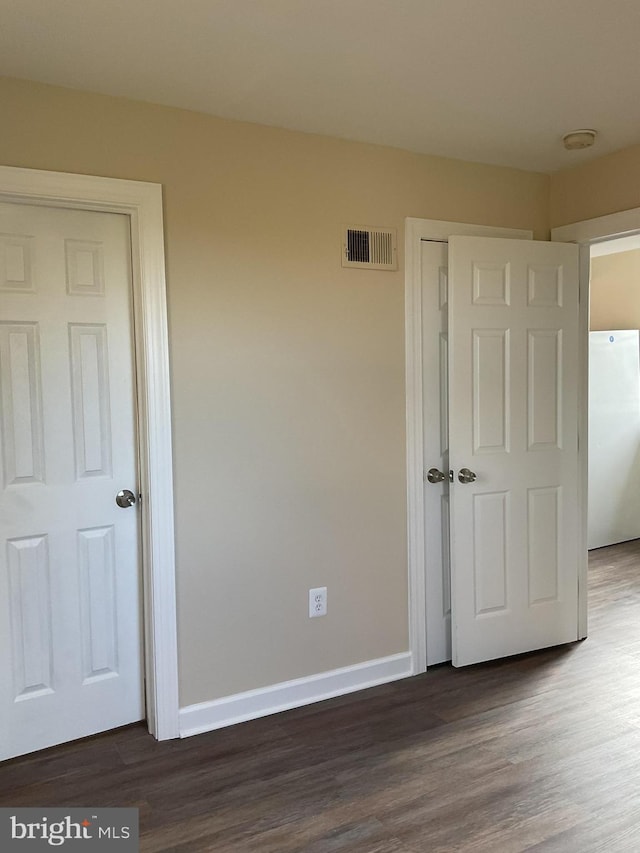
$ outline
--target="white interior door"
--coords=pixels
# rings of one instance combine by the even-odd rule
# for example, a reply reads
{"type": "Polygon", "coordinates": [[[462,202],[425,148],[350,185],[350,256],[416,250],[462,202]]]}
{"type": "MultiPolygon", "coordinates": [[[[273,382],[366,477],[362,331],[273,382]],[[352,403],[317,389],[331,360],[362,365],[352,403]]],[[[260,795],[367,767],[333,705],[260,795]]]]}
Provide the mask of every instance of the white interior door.
{"type": "Polygon", "coordinates": [[[127,216],[6,203],[0,205],[0,391],[1,397],[0,608],[0,758],[11,757],[138,720],[144,717],[137,506],[121,508],[115,504],[116,492],[126,488],[137,494],[129,233],[127,216]]]}
{"type": "Polygon", "coordinates": [[[453,236],[449,242],[449,451],[454,478],[450,491],[452,598],[452,648],[454,665],[459,666],[577,640],[578,636],[578,468],[577,445],[578,415],[578,249],[575,245],[453,236]]]}
{"type": "Polygon", "coordinates": [[[427,666],[451,660],[451,600],[449,550],[449,500],[448,367],[448,294],[447,243],[423,240],[421,244],[422,321],[423,395],[423,457],[426,463],[424,483],[424,524],[427,577],[426,602],[427,666]]]}

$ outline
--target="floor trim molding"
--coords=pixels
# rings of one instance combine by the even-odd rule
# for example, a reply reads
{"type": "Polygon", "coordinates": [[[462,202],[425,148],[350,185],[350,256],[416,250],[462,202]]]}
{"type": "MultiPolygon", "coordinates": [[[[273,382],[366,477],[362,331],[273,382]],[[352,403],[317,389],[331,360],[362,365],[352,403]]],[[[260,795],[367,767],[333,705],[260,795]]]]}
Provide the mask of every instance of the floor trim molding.
{"type": "Polygon", "coordinates": [[[413,674],[412,659],[410,651],[294,680],[288,681],[206,702],[195,704],[181,708],[179,714],[180,737],[187,737],[294,708],[408,677],[413,674]]]}

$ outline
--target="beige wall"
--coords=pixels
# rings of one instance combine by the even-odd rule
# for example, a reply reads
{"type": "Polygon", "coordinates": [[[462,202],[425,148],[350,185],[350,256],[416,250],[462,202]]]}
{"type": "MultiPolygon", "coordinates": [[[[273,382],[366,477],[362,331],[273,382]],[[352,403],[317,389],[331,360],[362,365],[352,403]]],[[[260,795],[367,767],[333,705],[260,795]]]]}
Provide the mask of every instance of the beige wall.
{"type": "Polygon", "coordinates": [[[553,227],[596,217],[633,208],[640,207],[640,145],[636,145],[595,160],[576,168],[556,173],[551,176],[550,191],[550,226],[553,227]]]}
{"type": "Polygon", "coordinates": [[[595,330],[624,329],[640,329],[640,249],[626,252],[611,254],[592,258],[591,263],[590,290],[590,329],[595,330]]]}
{"type": "Polygon", "coordinates": [[[402,254],[404,217],[413,216],[533,229],[537,237],[547,237],[549,178],[543,175],[412,154],[392,149],[226,121],[204,115],[11,80],[0,80],[0,163],[159,182],[164,185],[174,429],[181,705],[189,704],[406,650],[408,646],[406,541],[403,274],[340,268],[341,225],[365,224],[397,227],[402,254]],[[316,585],[328,585],[329,616],[311,621],[307,616],[307,590],[316,585]]]}

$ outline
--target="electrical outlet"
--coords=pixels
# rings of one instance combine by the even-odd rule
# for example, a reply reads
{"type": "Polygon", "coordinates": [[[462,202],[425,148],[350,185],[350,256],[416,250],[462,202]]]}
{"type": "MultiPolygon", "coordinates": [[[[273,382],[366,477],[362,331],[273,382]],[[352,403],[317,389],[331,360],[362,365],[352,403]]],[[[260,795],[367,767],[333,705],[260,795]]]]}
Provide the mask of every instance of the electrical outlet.
{"type": "Polygon", "coordinates": [[[327,615],[327,588],[325,587],[310,589],[309,592],[309,617],[317,617],[327,615]]]}

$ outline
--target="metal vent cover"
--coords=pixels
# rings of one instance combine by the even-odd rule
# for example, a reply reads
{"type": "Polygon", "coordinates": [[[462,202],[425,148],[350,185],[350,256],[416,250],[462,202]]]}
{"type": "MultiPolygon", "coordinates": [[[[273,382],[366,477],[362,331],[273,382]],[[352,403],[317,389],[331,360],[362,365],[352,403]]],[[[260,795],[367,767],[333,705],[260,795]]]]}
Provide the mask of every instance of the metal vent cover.
{"type": "Polygon", "coordinates": [[[349,226],[344,229],[344,234],[342,250],[342,267],[350,267],[393,270],[397,269],[397,238],[395,229],[369,227],[361,226],[349,226]]]}

